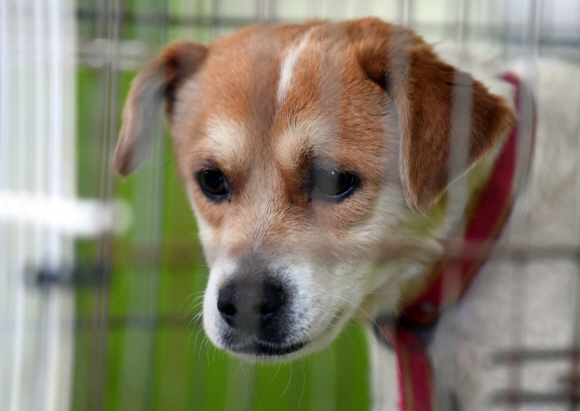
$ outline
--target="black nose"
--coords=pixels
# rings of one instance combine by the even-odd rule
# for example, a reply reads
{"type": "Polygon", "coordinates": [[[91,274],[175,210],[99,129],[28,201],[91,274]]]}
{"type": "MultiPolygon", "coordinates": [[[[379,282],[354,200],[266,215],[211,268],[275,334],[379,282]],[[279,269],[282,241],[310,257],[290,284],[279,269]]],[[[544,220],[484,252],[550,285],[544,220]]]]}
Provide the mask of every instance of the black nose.
{"type": "Polygon", "coordinates": [[[231,327],[246,334],[259,337],[264,340],[273,342],[279,338],[281,320],[287,306],[288,296],[284,289],[278,282],[271,280],[249,280],[230,281],[219,290],[217,306],[221,316],[231,327]]]}

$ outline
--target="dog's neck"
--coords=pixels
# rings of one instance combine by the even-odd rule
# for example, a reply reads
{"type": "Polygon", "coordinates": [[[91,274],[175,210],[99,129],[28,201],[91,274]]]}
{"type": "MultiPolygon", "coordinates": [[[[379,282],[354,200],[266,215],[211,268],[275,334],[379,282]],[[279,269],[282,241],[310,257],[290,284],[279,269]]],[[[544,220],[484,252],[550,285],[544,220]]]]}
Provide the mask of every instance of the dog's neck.
{"type": "Polygon", "coordinates": [[[433,278],[428,274],[433,271],[433,267],[446,257],[452,245],[463,238],[468,218],[478,202],[479,196],[493,170],[497,158],[502,148],[500,144],[452,184],[444,195],[424,215],[409,210],[397,227],[392,241],[387,240],[384,246],[383,258],[380,264],[376,267],[374,289],[369,291],[368,297],[361,306],[364,312],[374,317],[386,315],[397,315],[405,302],[412,301],[424,291],[433,278]]]}
{"type": "MultiPolygon", "coordinates": [[[[465,231],[467,219],[478,202],[479,196],[494,169],[494,166],[506,140],[498,144],[465,173],[450,185],[444,195],[423,215],[408,209],[391,236],[392,240],[385,243],[382,263],[376,268],[374,288],[370,290],[367,298],[361,306],[365,312],[370,314],[374,317],[384,315],[397,315],[405,302],[412,301],[424,291],[432,279],[428,274],[438,262],[445,258],[451,244],[456,240],[462,240],[465,231]]],[[[445,47],[438,47],[437,52],[461,68],[475,71],[474,77],[484,82],[490,91],[503,96],[512,108],[516,106],[514,98],[515,94],[514,85],[501,79],[501,73],[505,73],[505,67],[492,66],[480,61],[470,64],[470,60],[449,52],[445,47]],[[467,63],[470,67],[463,67],[461,63],[467,63]]]]}

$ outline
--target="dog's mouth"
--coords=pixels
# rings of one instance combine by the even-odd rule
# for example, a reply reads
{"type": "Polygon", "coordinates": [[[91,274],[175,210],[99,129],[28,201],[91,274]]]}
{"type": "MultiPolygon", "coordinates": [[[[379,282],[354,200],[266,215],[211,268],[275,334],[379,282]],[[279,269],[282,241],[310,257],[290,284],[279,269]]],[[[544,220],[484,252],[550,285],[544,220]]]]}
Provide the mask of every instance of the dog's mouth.
{"type": "MultiPolygon", "coordinates": [[[[338,329],[337,325],[345,315],[345,311],[341,309],[324,331],[314,338],[310,337],[307,341],[291,343],[292,344],[278,344],[261,340],[256,340],[240,342],[235,343],[231,340],[224,348],[235,354],[252,356],[266,360],[270,359],[273,360],[278,359],[283,360],[283,357],[297,352],[301,350],[306,346],[308,342],[324,341],[328,341],[329,335],[333,335],[333,330],[338,329]]],[[[313,345],[316,346],[317,344],[309,344],[309,347],[313,345]]]]}
{"type": "Polygon", "coordinates": [[[298,351],[304,347],[306,343],[302,342],[286,345],[279,345],[257,341],[253,343],[233,346],[227,348],[234,353],[252,355],[262,357],[278,357],[287,355],[298,351]]]}

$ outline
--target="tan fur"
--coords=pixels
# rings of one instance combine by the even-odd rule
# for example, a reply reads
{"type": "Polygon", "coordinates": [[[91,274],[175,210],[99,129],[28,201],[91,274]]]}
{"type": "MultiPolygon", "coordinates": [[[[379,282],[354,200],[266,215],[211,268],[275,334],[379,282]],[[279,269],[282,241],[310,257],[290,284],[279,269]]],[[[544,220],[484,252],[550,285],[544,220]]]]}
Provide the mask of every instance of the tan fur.
{"type": "Polygon", "coordinates": [[[142,148],[152,136],[142,129],[144,119],[153,118],[163,94],[166,100],[166,114],[172,130],[176,163],[200,224],[200,233],[211,272],[204,311],[206,328],[211,339],[219,346],[222,327],[215,307],[216,291],[244,264],[284,273],[284,279],[301,289],[300,306],[296,306],[296,330],[290,340],[310,342],[305,351],[316,349],[328,343],[368,296],[390,284],[388,306],[393,311],[410,292],[402,292],[407,286],[425,283],[427,279],[416,277],[432,261],[396,263],[385,258],[384,251],[395,239],[417,244],[436,243],[444,233],[436,229],[413,232],[407,228],[414,219],[428,219],[441,213],[431,208],[441,197],[450,181],[458,177],[503,139],[515,121],[513,112],[500,97],[490,95],[482,84],[438,59],[430,47],[409,30],[370,18],[340,23],[313,21],[301,25],[253,26],[204,46],[186,41],[169,46],[137,76],[128,98],[114,164],[120,175],[127,175],[140,163],[142,148]],[[312,200],[307,191],[308,175],[314,163],[355,173],[361,181],[353,195],[338,203],[312,200]],[[231,188],[231,201],[212,202],[204,196],[194,176],[206,167],[218,167],[227,178],[231,188]],[[468,158],[459,168],[450,162],[452,138],[468,149],[468,158]],[[473,110],[457,111],[453,96],[467,95],[473,110]],[[291,52],[292,64],[283,65],[291,52]]]}

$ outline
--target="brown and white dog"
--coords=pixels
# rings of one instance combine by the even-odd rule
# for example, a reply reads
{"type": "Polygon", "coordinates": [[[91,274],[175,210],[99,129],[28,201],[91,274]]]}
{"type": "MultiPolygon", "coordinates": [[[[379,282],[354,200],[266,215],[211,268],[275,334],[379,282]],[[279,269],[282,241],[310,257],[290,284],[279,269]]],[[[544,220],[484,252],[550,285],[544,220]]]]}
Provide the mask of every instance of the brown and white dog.
{"type": "Polygon", "coordinates": [[[468,74],[441,60],[429,45],[409,29],[369,18],[338,23],[321,21],[275,26],[252,26],[206,45],[184,40],[168,46],[138,74],[129,93],[113,165],[119,174],[127,176],[143,161],[153,144],[154,122],[163,104],[173,138],[176,163],[199,224],[204,253],[211,270],[204,301],[204,327],[212,343],[246,359],[289,360],[329,345],[352,316],[397,316],[404,303],[417,297],[430,284],[430,268],[445,254],[447,239],[455,237],[470,206],[470,196],[482,188],[501,147],[515,123],[515,114],[508,99],[498,96],[468,74]],[[450,182],[468,195],[450,198],[450,182]],[[461,153],[452,162],[452,151],[461,153]]]}

